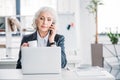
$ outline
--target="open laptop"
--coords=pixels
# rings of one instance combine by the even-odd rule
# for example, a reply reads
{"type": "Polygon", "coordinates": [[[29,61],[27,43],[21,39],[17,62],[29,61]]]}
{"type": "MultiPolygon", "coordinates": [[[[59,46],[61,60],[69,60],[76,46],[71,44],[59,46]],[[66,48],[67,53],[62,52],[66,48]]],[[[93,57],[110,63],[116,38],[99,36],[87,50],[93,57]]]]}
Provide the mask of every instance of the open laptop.
{"type": "Polygon", "coordinates": [[[25,74],[53,74],[60,73],[61,71],[61,48],[59,47],[23,47],[21,50],[22,56],[21,60],[22,64],[21,62],[22,68],[22,73],[25,74]]]}

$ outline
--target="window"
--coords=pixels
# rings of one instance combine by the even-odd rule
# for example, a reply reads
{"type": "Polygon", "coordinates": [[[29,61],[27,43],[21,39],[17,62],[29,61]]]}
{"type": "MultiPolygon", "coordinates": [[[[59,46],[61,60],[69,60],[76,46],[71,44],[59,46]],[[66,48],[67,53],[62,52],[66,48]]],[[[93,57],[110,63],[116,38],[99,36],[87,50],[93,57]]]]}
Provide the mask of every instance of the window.
{"type": "Polygon", "coordinates": [[[103,1],[103,5],[100,5],[98,8],[98,26],[99,30],[98,28],[99,33],[103,33],[107,32],[111,30],[113,32],[114,32],[118,31],[120,34],[120,13],[119,9],[120,5],[119,6],[120,0],[101,0],[103,1]]]}

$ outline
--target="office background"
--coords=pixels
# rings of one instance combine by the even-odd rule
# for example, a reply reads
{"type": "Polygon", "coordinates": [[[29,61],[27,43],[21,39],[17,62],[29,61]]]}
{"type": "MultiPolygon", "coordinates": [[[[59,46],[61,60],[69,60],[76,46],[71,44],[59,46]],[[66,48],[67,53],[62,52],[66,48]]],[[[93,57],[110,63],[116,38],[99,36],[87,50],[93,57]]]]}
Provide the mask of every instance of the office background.
{"type": "MultiPolygon", "coordinates": [[[[78,66],[84,65],[88,65],[88,66],[92,65],[91,47],[91,43],[94,43],[95,41],[95,26],[94,15],[90,14],[86,8],[90,1],[91,0],[50,0],[52,1],[44,0],[0,0],[0,17],[1,17],[0,21],[3,22],[1,21],[5,22],[5,19],[10,16],[15,17],[17,17],[15,16],[22,17],[17,19],[21,19],[21,31],[22,29],[26,29],[29,31],[25,33],[23,32],[20,33],[24,34],[28,34],[30,30],[32,30],[31,24],[29,23],[32,23],[32,18],[34,14],[40,7],[44,6],[48,6],[52,7],[57,11],[60,18],[59,17],[58,26],[58,32],[64,35],[65,35],[66,39],[65,45],[66,47],[66,53],[69,57],[72,61],[74,57],[71,59],[71,55],[75,55],[75,57],[77,61],[74,62],[79,63],[78,66]],[[71,26],[69,30],[68,27],[72,22],[74,25],[75,26],[71,26]],[[62,20],[63,19],[65,20],[62,20]]],[[[21,39],[22,36],[18,38],[18,37],[7,35],[6,33],[10,34],[7,32],[1,31],[0,34],[1,35],[0,40],[0,44],[5,44],[6,48],[1,48],[0,58],[6,57],[6,55],[10,55],[8,56],[13,57],[17,58],[21,39]],[[6,34],[6,35],[6,37],[3,35],[6,34]],[[10,53],[11,51],[11,55],[10,53]],[[10,38],[12,39],[9,39],[10,38]]],[[[117,24],[115,23],[112,25],[109,24],[101,29],[99,29],[99,33],[104,33],[108,31],[111,26],[113,27],[114,26],[114,28],[110,28],[115,32],[117,28],[119,33],[119,24],[117,24]]],[[[99,41],[97,42],[104,44],[111,44],[108,37],[99,35],[99,41]]],[[[101,6],[106,6],[106,1],[109,1],[107,0],[103,0],[104,5],[101,6]]],[[[5,27],[5,29],[7,29],[6,26],[8,24],[4,23],[5,27]]],[[[17,34],[13,32],[12,34],[15,35],[20,35],[18,34],[17,34]]],[[[102,8],[100,6],[100,12],[102,12],[102,8]]],[[[117,12],[118,8],[118,7],[115,7],[117,12]]],[[[99,27],[104,25],[99,24],[99,27]]],[[[115,0],[117,5],[117,1],[119,0],[115,0]]],[[[112,3],[108,5],[110,5],[113,3],[111,2],[112,3]]],[[[111,13],[110,10],[109,13],[111,13]]],[[[111,20],[110,24],[112,22],[111,20]]],[[[99,19],[101,19],[100,17],[99,19]]],[[[101,21],[100,23],[102,23],[101,21]]]]}

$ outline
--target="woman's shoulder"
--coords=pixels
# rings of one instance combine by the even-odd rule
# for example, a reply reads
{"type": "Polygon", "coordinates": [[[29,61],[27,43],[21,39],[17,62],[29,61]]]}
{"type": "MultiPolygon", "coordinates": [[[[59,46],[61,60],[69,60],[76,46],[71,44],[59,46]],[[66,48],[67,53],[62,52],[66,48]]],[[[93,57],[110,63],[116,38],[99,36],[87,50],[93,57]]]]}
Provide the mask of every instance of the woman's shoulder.
{"type": "Polygon", "coordinates": [[[36,31],[30,34],[24,35],[23,38],[32,38],[37,36],[37,32],[36,31]]]}

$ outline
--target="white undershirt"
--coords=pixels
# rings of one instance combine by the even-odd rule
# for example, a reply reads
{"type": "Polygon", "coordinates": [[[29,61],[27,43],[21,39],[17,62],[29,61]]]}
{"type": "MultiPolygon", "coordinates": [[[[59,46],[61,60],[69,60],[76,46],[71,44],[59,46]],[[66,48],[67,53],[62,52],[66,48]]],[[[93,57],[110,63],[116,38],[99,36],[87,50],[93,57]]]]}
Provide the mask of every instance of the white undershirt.
{"type": "Polygon", "coordinates": [[[37,41],[38,47],[43,47],[47,46],[48,38],[49,34],[46,34],[48,35],[43,38],[42,39],[37,31],[37,41]]]}

